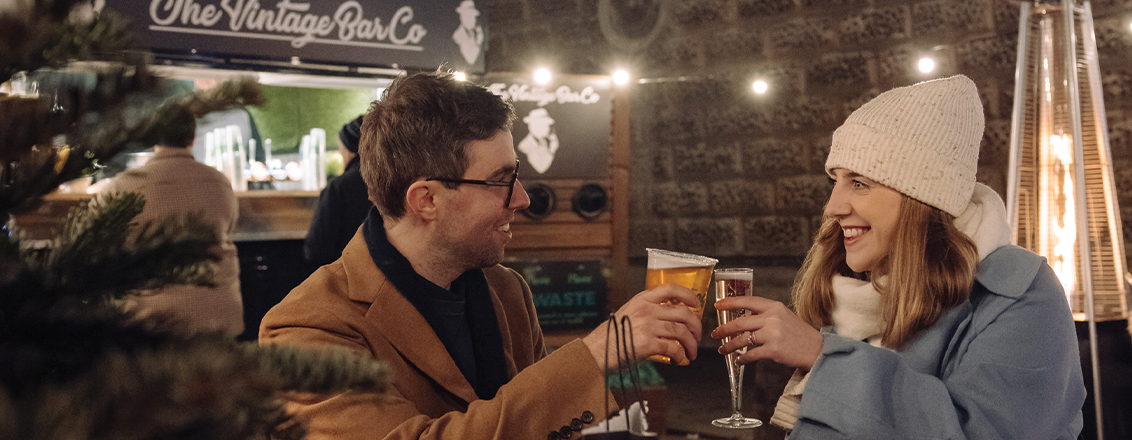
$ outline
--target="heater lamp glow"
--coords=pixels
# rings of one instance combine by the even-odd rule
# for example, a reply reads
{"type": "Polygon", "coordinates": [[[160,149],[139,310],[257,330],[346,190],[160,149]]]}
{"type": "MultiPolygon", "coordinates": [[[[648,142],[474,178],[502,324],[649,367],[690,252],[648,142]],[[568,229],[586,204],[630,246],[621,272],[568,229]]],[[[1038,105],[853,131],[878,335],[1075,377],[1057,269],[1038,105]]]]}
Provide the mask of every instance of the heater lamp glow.
{"type": "Polygon", "coordinates": [[[1007,181],[1007,214],[1013,231],[1012,242],[1044,257],[1059,278],[1075,319],[1088,321],[1126,319],[1132,302],[1128,288],[1123,236],[1107,131],[1097,52],[1089,3],[1077,5],[1074,0],[1049,1],[1043,0],[1031,7],[1027,2],[1022,3],[1010,152],[1010,169],[1007,181]]]}
{"type": "Polygon", "coordinates": [[[1048,154],[1043,154],[1043,163],[1040,179],[1051,197],[1043,197],[1042,202],[1040,228],[1043,233],[1042,253],[1051,256],[1050,263],[1062,284],[1068,300],[1072,306],[1072,298],[1076,291],[1077,280],[1076,267],[1076,217],[1074,195],[1074,185],[1071,171],[1073,164],[1072,138],[1064,134],[1048,136],[1048,142],[1042,147],[1048,154]]]}

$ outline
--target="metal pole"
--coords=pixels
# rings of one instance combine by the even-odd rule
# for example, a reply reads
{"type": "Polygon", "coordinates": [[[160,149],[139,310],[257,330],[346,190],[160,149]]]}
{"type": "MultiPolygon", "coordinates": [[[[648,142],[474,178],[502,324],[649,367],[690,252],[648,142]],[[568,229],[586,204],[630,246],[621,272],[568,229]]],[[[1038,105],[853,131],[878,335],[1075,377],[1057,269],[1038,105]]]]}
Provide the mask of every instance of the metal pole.
{"type": "Polygon", "coordinates": [[[1097,440],[1104,440],[1101,387],[1094,306],[1094,297],[1091,264],[1092,256],[1088,230],[1089,228],[1085,182],[1084,149],[1082,127],[1082,120],[1076,50],[1077,37],[1074,19],[1076,12],[1073,0],[1063,0],[1062,5],[1067,37],[1065,67],[1069,85],[1068,90],[1071,112],[1073,136],[1074,172],[1074,207],[1077,219],[1077,236],[1081,273],[1081,287],[1085,296],[1085,311],[1088,324],[1093,381],[1093,392],[1096,420],[1097,440]]]}
{"type": "Polygon", "coordinates": [[[1012,126],[1010,142],[1010,151],[1007,187],[1007,220],[1015,227],[1015,231],[1011,234],[1011,244],[1023,246],[1018,240],[1019,190],[1021,175],[1020,169],[1022,156],[1022,138],[1025,118],[1023,114],[1027,97],[1025,86],[1028,76],[1032,74],[1027,59],[1029,50],[1030,28],[1030,5],[1024,2],[1020,4],[1020,17],[1016,62],[1014,101],[1012,115],[1012,126]]]}

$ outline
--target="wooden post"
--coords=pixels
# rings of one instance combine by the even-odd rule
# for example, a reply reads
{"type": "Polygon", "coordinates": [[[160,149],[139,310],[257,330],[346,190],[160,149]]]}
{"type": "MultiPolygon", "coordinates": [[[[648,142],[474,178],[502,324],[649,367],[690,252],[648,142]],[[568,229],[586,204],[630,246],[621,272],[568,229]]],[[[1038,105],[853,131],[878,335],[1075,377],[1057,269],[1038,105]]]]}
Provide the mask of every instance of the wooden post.
{"type": "Polygon", "coordinates": [[[631,141],[630,118],[630,84],[620,85],[614,84],[612,90],[611,156],[610,163],[612,231],[610,292],[608,303],[612,310],[616,310],[630,298],[633,292],[629,292],[628,269],[630,186],[630,145],[631,141]]]}

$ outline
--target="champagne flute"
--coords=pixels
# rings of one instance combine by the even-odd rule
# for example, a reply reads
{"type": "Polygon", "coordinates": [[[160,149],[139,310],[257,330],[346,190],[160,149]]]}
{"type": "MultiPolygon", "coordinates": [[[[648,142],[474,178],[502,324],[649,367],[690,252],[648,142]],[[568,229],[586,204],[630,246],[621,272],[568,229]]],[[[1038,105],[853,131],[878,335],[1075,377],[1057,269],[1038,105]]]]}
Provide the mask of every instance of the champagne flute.
{"type": "MultiPolygon", "coordinates": [[[[741,414],[742,390],[744,366],[737,363],[737,358],[746,351],[746,347],[726,355],[726,362],[730,383],[732,410],[732,416],[716,419],[712,421],[713,426],[739,429],[760,427],[762,423],[759,419],[745,417],[741,414]]],[[[728,297],[747,296],[752,295],[753,270],[749,268],[727,268],[715,270],[715,297],[717,301],[728,297]]],[[[746,315],[746,310],[736,310],[722,311],[717,309],[719,324],[723,325],[733,320],[746,315]]],[[[727,343],[731,338],[725,338],[723,342],[727,343]]]]}

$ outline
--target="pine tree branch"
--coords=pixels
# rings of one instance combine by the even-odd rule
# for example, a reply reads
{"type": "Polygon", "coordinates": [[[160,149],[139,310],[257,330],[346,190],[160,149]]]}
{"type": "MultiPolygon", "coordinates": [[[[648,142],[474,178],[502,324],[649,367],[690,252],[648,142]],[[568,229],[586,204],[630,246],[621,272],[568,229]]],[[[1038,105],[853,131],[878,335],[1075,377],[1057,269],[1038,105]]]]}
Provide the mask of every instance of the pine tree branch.
{"type": "MultiPolygon", "coordinates": [[[[124,138],[115,142],[123,142],[136,139],[146,146],[162,143],[165,133],[176,133],[195,126],[195,119],[214,112],[255,105],[262,105],[264,101],[260,85],[254,77],[242,76],[224,82],[211,89],[182,94],[168,99],[156,109],[149,113],[153,116],[136,125],[124,138]]],[[[109,140],[101,143],[111,143],[109,140]]]]}
{"type": "Polygon", "coordinates": [[[388,367],[347,349],[319,349],[289,346],[264,346],[235,342],[218,332],[187,337],[152,330],[140,324],[123,324],[110,318],[77,317],[53,322],[36,315],[11,324],[28,331],[0,339],[0,358],[15,361],[0,363],[0,415],[5,411],[4,396],[8,396],[8,411],[17,413],[0,431],[0,440],[30,438],[47,439],[204,438],[228,440],[261,439],[271,432],[273,438],[301,438],[304,428],[283,411],[279,391],[336,392],[351,389],[373,392],[385,389],[389,379],[388,367]]]}
{"type": "Polygon", "coordinates": [[[280,380],[262,369],[254,358],[248,357],[239,345],[222,334],[205,334],[187,337],[153,331],[138,325],[124,325],[112,320],[75,318],[53,323],[33,318],[22,323],[37,331],[24,337],[6,338],[0,346],[0,355],[19,355],[14,369],[0,369],[0,389],[12,390],[11,401],[17,417],[8,420],[13,439],[95,439],[200,438],[224,440],[262,439],[277,429],[294,424],[276,396],[280,380]]]}
{"type": "Polygon", "coordinates": [[[36,98],[0,97],[0,217],[30,209],[38,198],[55,189],[59,184],[92,173],[96,163],[107,161],[131,144],[142,140],[141,126],[155,117],[153,111],[144,107],[146,101],[156,101],[155,96],[149,93],[156,85],[156,80],[139,60],[134,60],[135,64],[100,65],[96,70],[79,72],[71,71],[38,72],[36,77],[43,89],[56,91],[36,98]],[[65,135],[66,150],[54,149],[50,146],[58,135],[65,135]],[[62,104],[57,107],[50,102],[57,96],[62,104]],[[63,150],[70,153],[62,156],[63,150]]]}
{"type": "Polygon", "coordinates": [[[11,127],[0,132],[0,216],[25,211],[35,206],[37,199],[67,181],[92,173],[96,164],[107,161],[129,147],[147,147],[159,143],[163,134],[183,130],[195,121],[193,117],[185,117],[186,113],[199,118],[207,113],[263,103],[264,99],[258,82],[252,77],[242,77],[228,81],[210,90],[176,96],[160,102],[149,92],[156,87],[156,80],[147,70],[141,60],[135,58],[128,64],[98,65],[84,71],[76,67],[61,71],[40,72],[35,76],[43,90],[55,90],[51,98],[0,97],[0,127],[11,127]],[[58,150],[47,147],[57,135],[65,135],[67,150],[58,150]],[[63,102],[57,107],[50,101],[55,98],[63,102]]]}
{"type": "Polygon", "coordinates": [[[173,284],[210,285],[215,270],[214,263],[218,258],[212,251],[220,243],[216,232],[198,216],[170,217],[159,221],[135,223],[134,219],[144,207],[144,200],[134,192],[106,196],[101,202],[80,206],[71,210],[52,247],[45,249],[20,249],[21,233],[6,239],[0,250],[11,253],[15,248],[19,256],[7,282],[2,284],[4,292],[0,297],[0,319],[31,313],[41,313],[82,302],[103,303],[135,291],[156,289],[173,284]]]}
{"type": "MultiPolygon", "coordinates": [[[[300,439],[305,427],[284,411],[280,391],[334,392],[352,389],[377,392],[388,387],[389,368],[355,352],[238,344],[220,333],[184,336],[153,322],[134,322],[107,301],[138,290],[183,283],[208,284],[212,277],[216,233],[193,215],[140,223],[135,220],[145,202],[134,193],[106,197],[100,204],[73,209],[53,245],[38,250],[25,246],[23,233],[0,234],[0,440],[33,439],[211,438],[219,440],[300,439]]],[[[18,71],[31,71],[40,86],[40,97],[0,97],[0,219],[30,206],[60,183],[89,173],[92,167],[134,144],[145,144],[184,119],[185,112],[198,117],[212,111],[263,103],[258,84],[251,78],[223,85],[212,91],[159,103],[152,91],[160,84],[147,68],[147,58],[118,51],[128,45],[124,22],[107,13],[75,19],[73,6],[86,0],[18,0],[0,14],[0,75],[5,78],[18,71]],[[113,59],[110,64],[74,64],[70,60],[113,59]],[[67,147],[49,147],[62,134],[67,147]]]]}
{"type": "Polygon", "coordinates": [[[8,0],[12,2],[0,15],[0,46],[6,49],[0,53],[0,78],[6,79],[21,71],[31,72],[43,67],[60,67],[74,60],[91,60],[130,48],[133,44],[128,29],[129,25],[126,19],[113,11],[77,13],[76,4],[81,6],[90,0],[8,0]]]}
{"type": "Polygon", "coordinates": [[[145,66],[149,55],[126,52],[131,46],[127,19],[111,11],[96,13],[90,10],[89,0],[10,0],[11,4],[0,10],[0,79],[6,80],[17,72],[28,72],[28,80],[38,84],[40,96],[0,96],[0,218],[33,207],[37,198],[49,192],[62,183],[90,173],[95,163],[108,160],[126,147],[134,124],[106,124],[123,118],[112,115],[137,102],[138,94],[154,89],[156,81],[145,66]],[[25,159],[34,146],[49,146],[54,138],[65,133],[74,153],[62,168],[53,173],[39,174],[29,171],[42,169],[39,164],[27,165],[17,172],[12,163],[25,159]],[[111,63],[81,64],[88,60],[112,61],[111,63]],[[103,136],[91,138],[87,133],[98,133],[103,136]],[[63,67],[79,65],[77,69],[63,67]]]}
{"type": "Polygon", "coordinates": [[[243,346],[248,355],[258,359],[261,367],[282,379],[283,383],[282,388],[291,391],[318,393],[322,394],[350,390],[369,392],[380,392],[385,390],[390,379],[390,371],[386,364],[374,360],[354,351],[343,348],[332,347],[309,348],[284,345],[274,345],[262,346],[250,344],[243,346]]]}
{"type": "Polygon", "coordinates": [[[60,234],[57,247],[48,254],[43,273],[51,278],[44,283],[50,288],[57,286],[69,291],[84,290],[92,297],[107,295],[120,295],[133,290],[158,288],[170,284],[187,284],[208,285],[214,272],[208,261],[217,259],[209,250],[219,244],[219,238],[211,227],[201,221],[199,216],[170,217],[158,222],[133,223],[133,219],[142,211],[145,203],[142,197],[134,192],[106,196],[102,201],[72,210],[60,234]]]}
{"type": "Polygon", "coordinates": [[[265,102],[260,85],[254,77],[248,76],[242,76],[224,82],[214,88],[195,94],[185,102],[185,108],[191,113],[198,118],[209,113],[249,106],[259,106],[265,102]]]}

